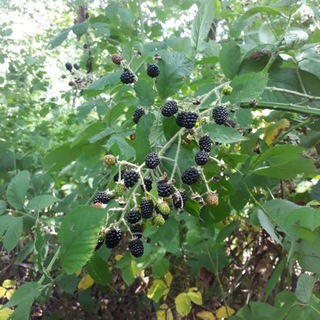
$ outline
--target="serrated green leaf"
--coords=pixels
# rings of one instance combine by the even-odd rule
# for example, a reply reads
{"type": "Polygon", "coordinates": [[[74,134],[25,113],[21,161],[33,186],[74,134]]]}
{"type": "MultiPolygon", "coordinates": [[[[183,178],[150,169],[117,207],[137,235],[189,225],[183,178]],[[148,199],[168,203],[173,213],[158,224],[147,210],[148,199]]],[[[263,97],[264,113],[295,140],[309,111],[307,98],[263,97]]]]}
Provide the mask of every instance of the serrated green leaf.
{"type": "Polygon", "coordinates": [[[233,90],[232,94],[229,96],[224,96],[222,100],[224,102],[230,101],[230,102],[235,104],[243,102],[249,102],[253,100],[258,98],[263,92],[268,82],[268,74],[261,72],[255,72],[253,73],[242,74],[236,77],[231,81],[230,86],[232,86],[233,90]]]}
{"type": "Polygon", "coordinates": [[[191,309],[191,303],[190,298],[187,293],[180,293],[177,297],[176,295],[175,302],[176,308],[179,314],[184,317],[185,316],[186,316],[190,313],[191,309]]]}
{"type": "Polygon", "coordinates": [[[6,202],[4,200],[0,200],[0,215],[4,213],[6,209],[6,202]]]}
{"type": "Polygon", "coordinates": [[[164,292],[167,288],[167,287],[163,280],[155,279],[151,287],[149,289],[147,295],[148,298],[151,299],[157,303],[158,303],[161,298],[164,294],[164,292]]]}
{"type": "Polygon", "coordinates": [[[60,261],[63,271],[69,274],[73,273],[81,269],[84,264],[89,260],[93,253],[97,240],[97,235],[105,220],[106,214],[103,209],[87,206],[80,206],[71,210],[63,219],[58,235],[59,241],[61,245],[60,261]]]}
{"type": "Polygon", "coordinates": [[[130,264],[122,269],[121,270],[121,275],[123,279],[127,286],[129,286],[133,283],[134,279],[134,274],[130,264]]]}
{"type": "Polygon", "coordinates": [[[24,206],[25,199],[29,186],[30,179],[30,175],[29,171],[20,171],[10,182],[7,189],[6,193],[7,199],[10,205],[16,209],[22,209],[24,206]]]}
{"type": "Polygon", "coordinates": [[[301,274],[299,278],[297,284],[297,288],[295,294],[298,300],[299,300],[304,303],[308,303],[310,300],[312,296],[314,286],[316,282],[314,276],[307,274],[301,274]]]}
{"type": "Polygon", "coordinates": [[[60,201],[61,200],[51,195],[45,194],[43,194],[30,199],[26,207],[27,210],[40,210],[48,207],[52,205],[56,202],[60,201]]]}
{"type": "Polygon", "coordinates": [[[275,288],[277,283],[281,276],[283,270],[285,266],[285,259],[282,259],[277,265],[268,282],[266,286],[265,293],[265,301],[267,300],[270,295],[270,294],[274,288],[275,288]]]}
{"type": "Polygon", "coordinates": [[[138,98],[139,98],[139,104],[142,106],[152,106],[153,103],[155,98],[153,89],[149,82],[146,80],[142,78],[140,78],[136,84],[135,83],[134,88],[138,98]]]}
{"type": "Polygon", "coordinates": [[[223,143],[233,143],[247,140],[247,138],[243,136],[235,129],[229,127],[213,124],[205,124],[207,125],[203,125],[203,130],[208,133],[210,137],[214,142],[223,143]]]}
{"type": "Polygon", "coordinates": [[[239,69],[241,58],[240,48],[236,42],[234,41],[230,41],[222,45],[222,50],[221,48],[219,59],[220,65],[223,71],[227,78],[232,79],[235,77],[239,69]]]}
{"type": "Polygon", "coordinates": [[[274,241],[275,241],[279,244],[283,243],[282,242],[282,240],[280,237],[275,231],[275,225],[272,223],[271,222],[269,218],[262,210],[258,209],[258,218],[261,225],[274,241]]]}
{"type": "Polygon", "coordinates": [[[98,252],[95,252],[86,265],[86,268],[89,274],[96,283],[104,286],[109,284],[110,282],[110,273],[109,268],[107,262],[102,259],[99,255],[98,252]]]}
{"type": "Polygon", "coordinates": [[[98,79],[91,83],[89,87],[85,90],[92,91],[101,91],[105,90],[107,86],[113,86],[120,81],[120,76],[122,72],[123,71],[119,70],[113,73],[109,74],[108,74],[98,79]]]}
{"type": "Polygon", "coordinates": [[[18,244],[19,243],[23,228],[23,217],[16,217],[13,219],[11,219],[11,221],[7,228],[7,230],[3,239],[3,244],[6,250],[9,252],[15,248],[18,244]]]}
{"type": "Polygon", "coordinates": [[[63,42],[67,37],[71,29],[72,28],[68,28],[63,30],[51,40],[49,41],[48,46],[52,49],[58,46],[63,43],[63,42]]]}
{"type": "Polygon", "coordinates": [[[7,229],[10,224],[15,218],[14,216],[9,215],[5,215],[0,217],[0,237],[2,237],[2,236],[7,229]]]}
{"type": "Polygon", "coordinates": [[[80,37],[86,33],[88,29],[89,24],[88,21],[85,21],[81,23],[78,23],[72,26],[72,30],[74,34],[78,37],[80,37]]]}
{"type": "Polygon", "coordinates": [[[191,43],[195,50],[201,52],[205,47],[208,38],[208,34],[212,25],[215,16],[217,11],[219,10],[220,6],[219,2],[214,0],[204,0],[201,5],[193,21],[191,32],[191,43]]]}
{"type": "Polygon", "coordinates": [[[168,270],[170,265],[169,261],[166,258],[162,258],[155,261],[152,267],[152,273],[153,277],[157,278],[161,278],[165,275],[168,270]]]}

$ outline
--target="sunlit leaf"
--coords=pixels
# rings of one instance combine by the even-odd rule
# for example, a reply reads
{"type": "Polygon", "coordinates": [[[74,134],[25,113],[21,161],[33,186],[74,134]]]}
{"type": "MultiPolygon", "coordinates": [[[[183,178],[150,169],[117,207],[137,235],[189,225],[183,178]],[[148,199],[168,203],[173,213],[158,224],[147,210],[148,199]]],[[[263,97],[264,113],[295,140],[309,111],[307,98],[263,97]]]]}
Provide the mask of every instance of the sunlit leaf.
{"type": "Polygon", "coordinates": [[[94,283],[94,281],[90,275],[86,273],[85,275],[84,273],[84,275],[80,281],[78,285],[78,289],[81,290],[85,290],[91,287],[94,283]]]}
{"type": "Polygon", "coordinates": [[[186,316],[190,313],[191,309],[191,303],[190,298],[187,293],[180,293],[177,297],[176,295],[175,302],[176,308],[178,312],[181,316],[186,316]]]}
{"type": "Polygon", "coordinates": [[[216,313],[216,317],[219,319],[220,318],[227,318],[231,316],[235,313],[235,310],[228,306],[223,306],[219,308],[216,313]]]}

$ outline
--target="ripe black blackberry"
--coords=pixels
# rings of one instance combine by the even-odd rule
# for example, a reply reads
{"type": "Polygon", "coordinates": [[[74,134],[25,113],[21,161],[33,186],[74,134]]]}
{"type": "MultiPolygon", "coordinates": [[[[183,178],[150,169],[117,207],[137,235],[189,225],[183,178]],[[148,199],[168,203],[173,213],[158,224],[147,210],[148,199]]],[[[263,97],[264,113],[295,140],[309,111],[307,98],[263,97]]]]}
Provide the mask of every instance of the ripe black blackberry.
{"type": "Polygon", "coordinates": [[[109,248],[113,248],[117,246],[120,243],[121,239],[122,233],[120,229],[111,229],[106,235],[105,242],[107,247],[109,248]]]}
{"type": "Polygon", "coordinates": [[[66,69],[71,72],[73,67],[72,68],[72,64],[68,62],[68,63],[65,64],[66,69]]]}
{"type": "Polygon", "coordinates": [[[216,124],[221,125],[225,124],[227,120],[228,114],[227,108],[224,106],[223,105],[216,107],[212,112],[212,116],[216,124]]]}
{"type": "Polygon", "coordinates": [[[141,215],[138,209],[135,208],[135,209],[130,210],[127,215],[126,219],[129,223],[133,224],[139,222],[141,218],[141,215]]]}
{"type": "Polygon", "coordinates": [[[154,152],[147,154],[147,156],[145,158],[145,164],[147,168],[151,169],[155,169],[160,163],[160,159],[158,155],[154,152]]]}
{"type": "Polygon", "coordinates": [[[135,239],[130,242],[128,246],[129,250],[134,257],[141,257],[143,255],[144,251],[143,242],[139,239],[135,239]]]}
{"type": "Polygon", "coordinates": [[[139,240],[142,236],[143,229],[141,224],[135,224],[131,226],[130,227],[130,231],[132,232],[133,236],[139,238],[139,240]]]}
{"type": "Polygon", "coordinates": [[[198,118],[198,114],[194,112],[187,112],[184,117],[183,123],[183,127],[190,129],[194,127],[198,118]]]}
{"type": "Polygon", "coordinates": [[[183,183],[190,185],[191,185],[197,182],[200,178],[200,173],[197,169],[192,167],[193,168],[190,168],[186,169],[184,173],[183,173],[181,178],[183,183]]]}
{"type": "Polygon", "coordinates": [[[206,152],[210,152],[211,150],[211,142],[212,144],[211,138],[207,135],[200,137],[199,142],[199,146],[201,151],[202,150],[206,152]]]}
{"type": "Polygon", "coordinates": [[[77,70],[81,69],[80,68],[80,66],[76,63],[72,66],[77,70]]]}
{"type": "Polygon", "coordinates": [[[178,106],[176,101],[172,100],[168,100],[162,108],[161,112],[163,116],[168,117],[169,117],[177,113],[178,111],[178,106]]]}
{"type": "Polygon", "coordinates": [[[152,217],[153,209],[154,207],[152,199],[144,198],[141,201],[140,207],[140,211],[143,218],[148,219],[152,217]]]}
{"type": "Polygon", "coordinates": [[[144,187],[142,184],[141,187],[143,191],[145,191],[144,188],[145,185],[145,188],[148,193],[149,192],[152,190],[152,180],[147,178],[145,178],[144,180],[143,178],[144,185],[144,187]]]}
{"type": "Polygon", "coordinates": [[[200,150],[195,156],[195,162],[199,165],[204,165],[208,162],[209,158],[209,153],[202,150],[200,150]]]}
{"type": "Polygon", "coordinates": [[[120,78],[121,82],[125,84],[130,84],[135,82],[136,81],[136,77],[135,76],[131,71],[127,70],[126,70],[121,74],[120,78]]]}
{"type": "Polygon", "coordinates": [[[157,64],[151,63],[153,64],[149,64],[147,68],[147,73],[149,77],[154,78],[159,76],[160,72],[160,70],[157,64]]]}
{"type": "Polygon", "coordinates": [[[187,198],[186,194],[182,191],[177,191],[173,196],[173,204],[176,209],[180,209],[184,207],[186,203],[187,199],[187,198]]]}
{"type": "Polygon", "coordinates": [[[176,117],[176,124],[181,127],[184,127],[184,120],[187,113],[183,111],[181,112],[179,112],[176,117]]]}
{"type": "Polygon", "coordinates": [[[139,108],[135,110],[133,116],[133,121],[136,125],[137,124],[142,116],[146,114],[145,113],[144,109],[140,108],[139,108]]]}
{"type": "Polygon", "coordinates": [[[171,185],[166,182],[162,180],[157,183],[157,192],[159,197],[168,197],[172,194],[173,190],[171,185]]]}
{"type": "Polygon", "coordinates": [[[132,187],[138,182],[138,180],[139,176],[137,172],[133,170],[126,170],[123,175],[124,183],[127,188],[132,187]]]}
{"type": "Polygon", "coordinates": [[[118,182],[118,181],[123,179],[124,174],[125,170],[121,170],[120,174],[119,176],[119,172],[116,173],[113,179],[115,181],[113,182],[118,182]]]}
{"type": "Polygon", "coordinates": [[[98,192],[94,198],[93,200],[93,204],[98,203],[107,204],[111,198],[110,197],[105,191],[101,191],[103,192],[98,192]]]}

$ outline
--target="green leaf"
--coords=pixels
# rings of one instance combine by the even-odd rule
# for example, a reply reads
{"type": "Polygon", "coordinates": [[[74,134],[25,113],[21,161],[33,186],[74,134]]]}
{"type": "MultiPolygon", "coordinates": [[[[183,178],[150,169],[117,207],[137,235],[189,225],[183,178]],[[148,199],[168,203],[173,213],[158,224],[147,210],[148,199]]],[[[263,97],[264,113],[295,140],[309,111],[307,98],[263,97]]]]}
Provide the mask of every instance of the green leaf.
{"type": "Polygon", "coordinates": [[[176,308],[179,314],[184,317],[185,316],[186,316],[190,313],[191,309],[191,303],[190,298],[187,293],[180,293],[177,297],[176,295],[175,302],[176,308]]]}
{"type": "Polygon", "coordinates": [[[203,125],[203,130],[208,133],[210,137],[214,142],[223,143],[233,143],[246,140],[248,139],[240,134],[239,134],[237,130],[232,128],[220,125],[214,124],[205,124],[207,125],[203,125]]]}
{"type": "Polygon", "coordinates": [[[154,102],[155,97],[154,96],[154,92],[152,87],[146,79],[140,78],[134,87],[136,93],[139,99],[139,104],[142,106],[152,106],[152,105],[154,102]]]}
{"type": "Polygon", "coordinates": [[[275,225],[272,223],[271,223],[270,219],[262,210],[258,209],[258,218],[261,225],[274,241],[275,241],[279,244],[283,243],[282,242],[282,240],[280,237],[275,231],[275,225]]]}
{"type": "Polygon", "coordinates": [[[232,86],[233,90],[232,94],[229,96],[224,96],[222,101],[224,102],[229,101],[235,104],[243,102],[249,102],[253,100],[258,98],[262,94],[264,90],[267,85],[268,79],[268,74],[260,72],[254,72],[252,73],[242,74],[236,77],[231,81],[230,86],[232,86]]]}
{"type": "Polygon", "coordinates": [[[319,78],[320,78],[320,58],[315,49],[311,51],[311,50],[302,53],[298,63],[299,68],[315,75],[319,78]]]}
{"type": "Polygon", "coordinates": [[[151,287],[149,289],[147,295],[148,298],[158,303],[161,298],[164,294],[164,290],[165,291],[167,287],[163,280],[155,279],[151,287]]]}
{"type": "Polygon", "coordinates": [[[316,282],[314,276],[307,274],[301,274],[299,278],[297,284],[297,288],[295,294],[298,300],[299,300],[304,303],[308,303],[310,300],[312,296],[313,289],[316,282]]]}
{"type": "Polygon", "coordinates": [[[71,29],[72,28],[68,28],[63,30],[51,40],[49,41],[48,46],[52,49],[60,45],[67,37],[71,29]]]}
{"type": "Polygon", "coordinates": [[[30,179],[30,175],[29,171],[20,171],[10,182],[7,189],[6,193],[7,199],[10,205],[16,209],[20,209],[24,208],[25,199],[29,186],[30,179]]]}
{"type": "Polygon", "coordinates": [[[14,217],[14,219],[12,219],[7,227],[7,230],[3,239],[3,244],[6,250],[9,252],[15,248],[18,244],[19,243],[23,228],[23,217],[14,217]]]}
{"type": "Polygon", "coordinates": [[[265,293],[265,301],[266,301],[276,286],[276,285],[280,278],[282,273],[285,266],[285,259],[282,259],[277,265],[275,269],[266,286],[265,293]]]}
{"type": "Polygon", "coordinates": [[[208,38],[208,34],[212,25],[215,16],[217,11],[219,10],[220,6],[219,2],[214,0],[204,0],[201,5],[193,21],[191,32],[191,43],[195,50],[201,52],[205,47],[208,38]]]}
{"type": "Polygon", "coordinates": [[[91,83],[89,87],[85,90],[92,91],[102,91],[106,89],[106,87],[115,85],[119,82],[122,71],[120,70],[102,77],[98,79],[91,83]]]}
{"type": "Polygon", "coordinates": [[[313,231],[320,226],[320,208],[302,207],[302,208],[295,210],[293,214],[299,216],[299,225],[300,225],[313,231]]]}
{"type": "Polygon", "coordinates": [[[147,114],[140,119],[137,125],[136,131],[135,142],[136,140],[135,147],[136,155],[136,159],[138,163],[142,163],[144,161],[145,157],[150,151],[150,144],[149,137],[152,126],[155,120],[154,115],[150,114],[147,114]]]}
{"type": "Polygon", "coordinates": [[[10,307],[17,306],[15,310],[11,315],[11,319],[16,320],[28,320],[29,318],[30,311],[33,301],[39,296],[40,292],[40,285],[35,282],[27,282],[19,287],[12,297],[4,306],[5,308],[10,307]]]}
{"type": "Polygon", "coordinates": [[[241,59],[240,48],[238,45],[235,41],[230,41],[224,44],[223,44],[222,48],[220,52],[219,60],[221,68],[226,76],[227,78],[232,79],[235,77],[239,69],[241,59]]]}
{"type": "Polygon", "coordinates": [[[96,283],[104,286],[109,284],[110,282],[110,273],[109,268],[107,262],[102,259],[99,255],[98,252],[95,252],[86,265],[86,268],[89,274],[96,283]]]}
{"type": "Polygon", "coordinates": [[[6,211],[7,205],[5,201],[4,200],[0,200],[0,215],[4,213],[6,211]]]}
{"type": "Polygon", "coordinates": [[[132,269],[131,264],[129,265],[128,265],[122,269],[121,270],[121,275],[123,279],[127,286],[130,286],[134,281],[134,274],[132,269]]]}
{"type": "Polygon", "coordinates": [[[152,274],[154,278],[162,278],[166,273],[169,269],[170,264],[168,260],[166,258],[162,258],[155,261],[152,267],[152,274]]]}
{"type": "Polygon", "coordinates": [[[277,40],[273,29],[272,28],[268,23],[263,23],[260,28],[259,31],[259,37],[260,43],[265,44],[271,44],[276,43],[277,40]]]}
{"type": "Polygon", "coordinates": [[[189,297],[192,302],[198,305],[202,305],[203,301],[202,300],[202,295],[200,291],[199,292],[197,288],[190,288],[187,293],[189,297]]]}
{"type": "Polygon", "coordinates": [[[284,36],[284,38],[282,42],[281,43],[280,49],[287,51],[300,48],[307,42],[309,37],[308,33],[301,29],[296,28],[298,29],[292,29],[287,32],[284,36]]]}
{"type": "Polygon", "coordinates": [[[60,201],[60,199],[48,194],[43,194],[30,199],[26,207],[27,210],[40,210],[48,207],[52,205],[56,202],[60,201]]]}
{"type": "Polygon", "coordinates": [[[159,66],[161,71],[159,75],[156,80],[156,85],[159,95],[161,99],[165,99],[170,96],[176,93],[180,88],[183,85],[184,79],[186,76],[190,75],[193,69],[193,59],[187,58],[185,54],[179,52],[175,52],[161,51],[159,54],[161,55],[161,59],[159,62],[159,66]]]}
{"type": "Polygon", "coordinates": [[[86,22],[78,23],[72,26],[72,30],[74,34],[78,37],[80,37],[87,32],[87,30],[89,25],[88,21],[84,21],[86,22]]]}
{"type": "Polygon", "coordinates": [[[73,273],[81,269],[82,266],[89,260],[93,253],[97,240],[97,236],[104,222],[107,213],[103,209],[87,206],[80,206],[73,209],[63,218],[60,230],[59,231],[58,236],[61,247],[60,260],[63,271],[69,274],[73,273]]]}

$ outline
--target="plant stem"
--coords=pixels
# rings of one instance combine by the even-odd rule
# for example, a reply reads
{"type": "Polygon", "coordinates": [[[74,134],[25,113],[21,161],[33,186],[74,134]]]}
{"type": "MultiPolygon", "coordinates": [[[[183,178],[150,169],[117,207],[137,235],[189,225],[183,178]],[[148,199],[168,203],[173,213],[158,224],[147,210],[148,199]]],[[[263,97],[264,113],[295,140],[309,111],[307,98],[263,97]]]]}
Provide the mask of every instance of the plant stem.
{"type": "MultiPolygon", "coordinates": [[[[59,255],[61,250],[61,246],[59,246],[56,251],[49,264],[48,265],[48,266],[45,271],[46,274],[48,275],[50,272],[53,266],[53,265],[57,259],[59,255]]],[[[38,280],[38,284],[41,285],[45,279],[45,274],[42,274],[41,278],[38,280]]]]}
{"type": "Polygon", "coordinates": [[[298,96],[303,97],[309,100],[320,100],[320,97],[318,96],[312,96],[308,94],[295,91],[282,88],[274,87],[266,87],[265,90],[280,92],[286,93],[298,96]]]}

